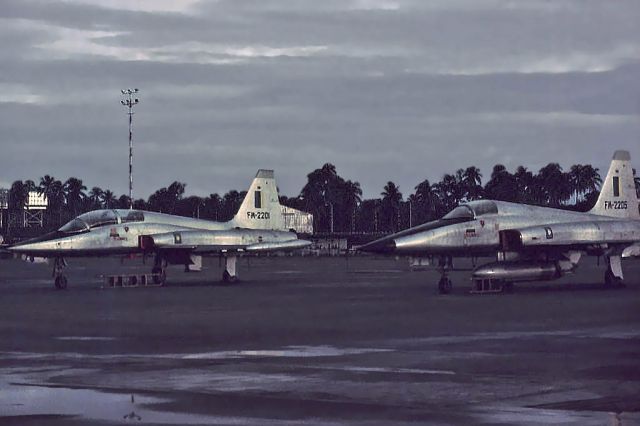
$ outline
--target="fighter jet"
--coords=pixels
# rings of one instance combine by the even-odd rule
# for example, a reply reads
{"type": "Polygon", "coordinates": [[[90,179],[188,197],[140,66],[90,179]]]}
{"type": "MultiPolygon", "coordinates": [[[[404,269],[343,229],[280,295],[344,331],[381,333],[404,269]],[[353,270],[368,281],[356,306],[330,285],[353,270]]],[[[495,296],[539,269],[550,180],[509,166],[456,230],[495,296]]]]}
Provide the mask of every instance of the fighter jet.
{"type": "Polygon", "coordinates": [[[616,151],[597,202],[591,211],[584,213],[500,201],[482,200],[463,203],[441,218],[382,238],[360,247],[363,251],[411,256],[414,264],[436,267],[441,275],[438,285],[439,293],[446,294],[452,290],[452,282],[448,275],[453,269],[453,257],[496,256],[496,261],[475,267],[472,273],[473,289],[478,292],[512,290],[514,282],[554,280],[574,271],[582,255],[603,256],[606,264],[604,280],[607,285],[622,285],[623,277],[621,258],[640,255],[640,215],[629,151],[616,151]]]}
{"type": "Polygon", "coordinates": [[[238,278],[236,267],[237,256],[243,253],[296,250],[308,246],[311,242],[299,239],[296,233],[285,229],[273,170],[259,170],[248,191],[235,217],[227,222],[217,222],[139,210],[110,209],[96,210],[82,214],[52,233],[7,247],[8,251],[32,257],[53,258],[53,276],[56,289],[67,288],[67,278],[64,273],[67,257],[83,257],[142,254],[154,254],[155,258],[152,274],[156,283],[164,283],[168,264],[191,264],[197,256],[223,256],[225,265],[222,279],[226,282],[235,282],[238,278]]]}

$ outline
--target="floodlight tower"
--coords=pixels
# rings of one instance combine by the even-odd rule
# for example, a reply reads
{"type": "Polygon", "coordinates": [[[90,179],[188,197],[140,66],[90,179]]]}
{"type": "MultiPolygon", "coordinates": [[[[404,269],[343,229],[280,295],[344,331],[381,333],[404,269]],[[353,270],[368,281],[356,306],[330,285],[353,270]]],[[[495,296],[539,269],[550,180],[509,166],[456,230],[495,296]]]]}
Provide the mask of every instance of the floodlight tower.
{"type": "Polygon", "coordinates": [[[133,206],[133,199],[132,190],[133,186],[132,169],[132,159],[133,155],[132,142],[132,125],[133,107],[139,103],[139,99],[135,97],[139,91],[137,87],[133,89],[122,89],[121,94],[125,97],[121,101],[122,105],[128,108],[129,122],[129,192],[130,210],[133,206]]]}

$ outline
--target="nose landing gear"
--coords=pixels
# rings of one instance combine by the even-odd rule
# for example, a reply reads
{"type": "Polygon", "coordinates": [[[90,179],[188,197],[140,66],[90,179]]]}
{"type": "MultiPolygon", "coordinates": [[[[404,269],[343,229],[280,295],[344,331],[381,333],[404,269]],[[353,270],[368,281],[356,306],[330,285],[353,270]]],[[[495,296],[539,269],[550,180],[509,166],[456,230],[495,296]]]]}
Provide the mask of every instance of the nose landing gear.
{"type": "Polygon", "coordinates": [[[450,278],[444,272],[438,284],[438,289],[440,294],[448,294],[451,292],[452,288],[452,282],[450,278]]]}
{"type": "Polygon", "coordinates": [[[54,285],[56,289],[61,290],[66,289],[68,283],[67,278],[64,274],[64,269],[67,265],[66,261],[61,257],[56,257],[54,260],[52,275],[54,279],[54,285]]]}
{"type": "Polygon", "coordinates": [[[441,277],[438,283],[438,289],[440,294],[449,294],[452,290],[452,282],[448,275],[448,271],[453,268],[453,261],[451,256],[443,256],[439,258],[438,267],[441,274],[441,277]]]}

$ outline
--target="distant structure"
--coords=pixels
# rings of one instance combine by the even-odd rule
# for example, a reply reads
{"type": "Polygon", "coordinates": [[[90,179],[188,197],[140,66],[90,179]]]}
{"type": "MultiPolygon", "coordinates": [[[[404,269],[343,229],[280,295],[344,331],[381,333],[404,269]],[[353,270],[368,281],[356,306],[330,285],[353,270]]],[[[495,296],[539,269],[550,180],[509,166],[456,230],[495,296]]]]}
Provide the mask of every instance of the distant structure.
{"type": "Polygon", "coordinates": [[[9,192],[8,189],[0,188],[0,229],[4,229],[4,224],[6,220],[5,217],[5,213],[7,212],[8,208],[8,196],[9,192]]]}
{"type": "Polygon", "coordinates": [[[44,224],[44,212],[48,206],[48,201],[45,195],[41,194],[36,191],[30,191],[28,195],[26,204],[22,211],[12,212],[9,211],[9,190],[0,188],[0,228],[4,228],[5,226],[12,227],[26,228],[35,227],[42,227],[44,224]]]}
{"type": "Polygon", "coordinates": [[[313,234],[313,215],[287,206],[281,206],[284,222],[287,228],[293,230],[297,233],[302,234],[313,234]]]}
{"type": "Polygon", "coordinates": [[[129,195],[129,208],[133,209],[133,176],[132,171],[133,161],[132,128],[133,107],[139,103],[139,98],[136,97],[139,91],[138,87],[133,89],[125,89],[121,90],[121,94],[125,97],[121,101],[122,105],[128,108],[129,124],[129,195]]]}

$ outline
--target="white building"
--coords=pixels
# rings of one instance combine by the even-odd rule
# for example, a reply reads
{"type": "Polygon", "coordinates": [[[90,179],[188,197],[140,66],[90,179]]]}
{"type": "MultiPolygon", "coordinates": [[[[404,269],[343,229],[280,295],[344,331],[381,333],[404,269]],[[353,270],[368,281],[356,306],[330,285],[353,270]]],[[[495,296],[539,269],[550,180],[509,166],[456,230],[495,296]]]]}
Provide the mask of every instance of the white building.
{"type": "Polygon", "coordinates": [[[298,233],[305,234],[313,234],[313,216],[312,214],[295,209],[285,206],[281,206],[283,216],[285,225],[287,229],[291,229],[298,233]]]}

